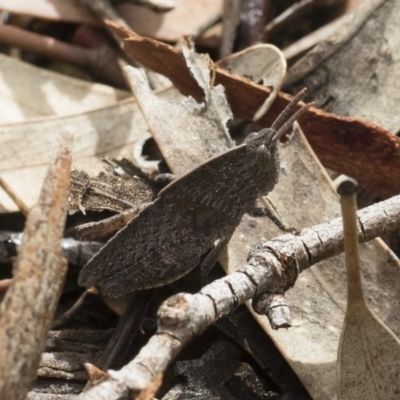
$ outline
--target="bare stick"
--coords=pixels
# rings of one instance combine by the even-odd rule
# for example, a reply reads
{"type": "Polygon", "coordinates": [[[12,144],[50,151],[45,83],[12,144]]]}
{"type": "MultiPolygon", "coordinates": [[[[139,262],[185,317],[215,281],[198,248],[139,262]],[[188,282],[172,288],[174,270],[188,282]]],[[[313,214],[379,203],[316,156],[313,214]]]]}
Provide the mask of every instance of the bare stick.
{"type": "Polygon", "coordinates": [[[0,25],[0,42],[26,50],[35,52],[48,57],[71,63],[75,65],[89,67],[93,61],[92,51],[75,45],[64,43],[52,38],[31,32],[9,25],[0,25]]]}
{"type": "MultiPolygon", "coordinates": [[[[101,248],[104,244],[100,242],[90,241],[92,242],[84,242],[71,238],[64,238],[61,243],[64,257],[71,263],[82,266],[86,264],[101,248]]],[[[18,247],[20,246],[23,235],[22,233],[17,233],[6,231],[0,231],[0,262],[10,262],[15,257],[18,247]]]]}
{"type": "Polygon", "coordinates": [[[11,283],[14,281],[11,279],[3,279],[1,280],[0,281],[0,293],[4,293],[8,290],[11,285],[11,283]]]}
{"type": "Polygon", "coordinates": [[[271,36],[273,34],[277,32],[285,26],[291,23],[296,19],[301,17],[303,14],[308,12],[315,4],[315,0],[302,0],[295,3],[272,21],[265,26],[264,31],[264,40],[267,41],[271,36]]]}
{"type": "Polygon", "coordinates": [[[47,36],[41,35],[8,25],[0,25],[0,42],[26,50],[32,51],[47,57],[70,63],[77,66],[89,69],[94,75],[102,77],[109,80],[113,84],[120,87],[124,87],[124,83],[119,66],[114,59],[115,55],[111,48],[105,45],[101,47],[93,49],[84,48],[79,46],[68,44],[47,36]]]}
{"type": "Polygon", "coordinates": [[[0,398],[7,399],[23,400],[36,376],[41,354],[45,347],[46,337],[51,324],[66,272],[67,264],[63,256],[60,243],[62,239],[68,203],[67,197],[69,192],[71,161],[71,150],[72,136],[66,133],[63,137],[59,152],[50,167],[37,205],[30,211],[16,263],[16,271],[13,281],[0,306],[0,351],[2,359],[0,366],[0,398]]]}
{"type": "Polygon", "coordinates": [[[28,215],[29,211],[29,209],[22,199],[20,199],[12,189],[0,175],[0,186],[7,194],[17,206],[22,213],[26,216],[28,215]]]}
{"type": "MultiPolygon", "coordinates": [[[[343,249],[343,232],[342,217],[329,222],[305,229],[297,236],[287,234],[258,245],[252,250],[248,263],[237,271],[206,286],[197,294],[187,294],[183,293],[173,296],[163,303],[158,312],[158,331],[141,350],[134,360],[119,371],[109,371],[111,379],[80,395],[78,400],[91,400],[106,399],[111,400],[124,399],[130,389],[138,392],[147,387],[168,365],[191,339],[205,330],[209,325],[247,300],[266,292],[273,293],[283,293],[294,284],[299,273],[317,262],[341,253],[343,249]],[[331,234],[321,247],[321,237],[326,237],[326,232],[331,234]],[[282,264],[280,260],[286,260],[288,264],[282,264]]],[[[400,229],[400,195],[362,210],[358,214],[359,221],[358,236],[360,242],[365,242],[390,231],[400,229]]]]}
{"type": "Polygon", "coordinates": [[[366,304],[363,293],[362,282],[360,267],[360,261],[358,239],[357,216],[356,214],[357,210],[356,192],[358,187],[355,181],[345,176],[343,181],[338,185],[337,192],[341,196],[340,200],[343,219],[344,241],[345,254],[348,286],[348,304],[361,303],[366,304]]]}

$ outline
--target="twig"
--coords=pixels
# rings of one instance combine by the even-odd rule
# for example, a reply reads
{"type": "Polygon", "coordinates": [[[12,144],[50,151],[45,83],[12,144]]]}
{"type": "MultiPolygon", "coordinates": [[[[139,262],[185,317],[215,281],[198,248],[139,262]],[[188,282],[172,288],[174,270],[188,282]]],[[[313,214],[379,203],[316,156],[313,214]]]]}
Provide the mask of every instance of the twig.
{"type": "Polygon", "coordinates": [[[49,394],[45,393],[29,392],[25,400],[75,400],[77,399],[77,395],[71,394],[49,394]]]}
{"type": "MultiPolygon", "coordinates": [[[[61,243],[61,245],[64,257],[71,263],[82,266],[86,264],[100,249],[105,244],[100,242],[92,241],[85,242],[71,238],[64,238],[61,243]]],[[[23,235],[22,233],[18,233],[6,231],[0,231],[0,262],[4,262],[11,261],[16,254],[22,240],[23,235]]]]}
{"type": "Polygon", "coordinates": [[[133,293],[122,316],[119,321],[116,329],[101,357],[97,362],[97,366],[102,369],[108,369],[117,366],[119,367],[127,361],[127,353],[129,353],[133,341],[136,336],[145,315],[153,297],[153,290],[144,290],[133,293]]]}
{"type": "Polygon", "coordinates": [[[294,22],[294,21],[310,11],[315,5],[315,0],[302,0],[295,3],[278,16],[265,26],[264,31],[264,36],[263,41],[267,41],[271,36],[279,31],[286,26],[294,22]]]}
{"type": "MultiPolygon", "coordinates": [[[[182,293],[171,297],[162,304],[158,312],[158,331],[141,350],[134,360],[119,371],[108,371],[112,379],[80,395],[78,400],[91,400],[106,399],[111,400],[124,399],[130,389],[136,392],[143,390],[160,374],[194,336],[198,335],[219,318],[227,314],[244,302],[263,293],[283,293],[294,285],[299,273],[318,262],[343,252],[343,235],[342,218],[337,218],[330,222],[304,229],[298,237],[290,234],[281,236],[255,247],[250,254],[248,262],[243,268],[228,276],[213,282],[194,295],[182,293]]],[[[358,213],[359,225],[358,233],[360,242],[365,242],[383,234],[400,228],[400,195],[362,210],[358,213]]]]}
{"type": "Polygon", "coordinates": [[[52,329],[58,329],[64,325],[65,325],[73,318],[84,303],[85,300],[89,293],[91,293],[90,288],[86,290],[85,290],[74,303],[67,311],[62,314],[62,316],[57,319],[53,322],[52,329]]]}
{"type": "Polygon", "coordinates": [[[84,48],[79,46],[68,44],[47,36],[41,35],[31,32],[9,25],[0,25],[0,42],[26,50],[32,51],[42,55],[88,69],[94,74],[108,80],[113,84],[119,87],[124,87],[125,85],[119,66],[115,60],[114,53],[111,48],[105,45],[101,47],[93,49],[84,48]]]}
{"type": "Polygon", "coordinates": [[[329,23],[307,35],[298,40],[282,50],[286,60],[293,58],[306,51],[320,42],[325,40],[341,27],[342,24],[346,22],[347,18],[347,14],[329,23]]]}
{"type": "Polygon", "coordinates": [[[10,287],[13,280],[11,279],[4,279],[0,280],[0,293],[5,293],[9,288],[10,287]]]}
{"type": "Polygon", "coordinates": [[[0,366],[0,398],[7,399],[24,400],[30,386],[35,378],[41,355],[45,347],[46,339],[61,291],[67,266],[66,261],[62,255],[60,243],[62,238],[68,205],[68,196],[70,180],[72,135],[64,134],[59,152],[50,167],[37,205],[30,211],[16,264],[16,271],[13,281],[0,306],[0,351],[2,359],[0,366]]]}
{"type": "Polygon", "coordinates": [[[24,216],[27,216],[29,212],[29,209],[22,199],[20,199],[12,189],[2,177],[0,175],[0,186],[7,194],[17,206],[24,216]]]}

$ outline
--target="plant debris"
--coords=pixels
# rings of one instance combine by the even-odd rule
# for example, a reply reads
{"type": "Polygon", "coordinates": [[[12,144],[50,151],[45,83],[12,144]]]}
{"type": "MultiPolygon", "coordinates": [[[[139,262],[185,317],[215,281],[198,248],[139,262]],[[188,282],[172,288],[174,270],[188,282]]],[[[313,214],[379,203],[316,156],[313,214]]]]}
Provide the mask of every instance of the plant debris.
{"type": "Polygon", "coordinates": [[[111,400],[197,398],[254,398],[318,400],[354,397],[395,397],[399,327],[400,262],[394,253],[399,254],[400,204],[397,196],[356,212],[352,197],[353,255],[360,241],[359,255],[346,265],[361,267],[356,279],[363,292],[351,289],[347,300],[343,237],[343,226],[338,199],[329,177],[344,173],[360,181],[359,207],[369,204],[399,193],[400,163],[397,105],[397,3],[392,0],[283,0],[229,0],[186,2],[182,0],[82,0],[78,2],[0,0],[2,23],[0,30],[0,311],[3,351],[1,398],[32,400],[111,400]],[[73,132],[74,144],[64,142],[65,162],[55,162],[53,152],[65,132],[73,132]],[[310,108],[282,90],[294,94],[306,86],[310,108]],[[256,142],[276,131],[281,140],[269,144],[256,142]]]}

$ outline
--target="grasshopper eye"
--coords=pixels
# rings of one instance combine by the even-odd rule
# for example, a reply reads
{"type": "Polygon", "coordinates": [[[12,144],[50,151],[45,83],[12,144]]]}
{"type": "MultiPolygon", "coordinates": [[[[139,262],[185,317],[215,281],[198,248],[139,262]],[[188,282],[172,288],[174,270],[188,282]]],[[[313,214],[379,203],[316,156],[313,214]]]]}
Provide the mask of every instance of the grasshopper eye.
{"type": "Polygon", "coordinates": [[[255,138],[259,137],[259,132],[253,132],[249,134],[245,137],[244,142],[247,143],[252,140],[257,139],[255,138]]]}

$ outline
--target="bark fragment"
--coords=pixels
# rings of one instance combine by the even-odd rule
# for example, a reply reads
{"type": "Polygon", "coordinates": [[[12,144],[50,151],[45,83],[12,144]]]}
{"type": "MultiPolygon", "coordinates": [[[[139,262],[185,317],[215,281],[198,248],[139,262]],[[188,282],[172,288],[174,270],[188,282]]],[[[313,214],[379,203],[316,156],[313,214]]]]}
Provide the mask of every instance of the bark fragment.
{"type": "Polygon", "coordinates": [[[20,400],[24,399],[36,375],[42,351],[44,350],[47,334],[51,324],[64,279],[67,264],[63,256],[60,243],[62,238],[68,204],[67,199],[70,181],[72,135],[64,133],[58,153],[50,167],[37,205],[30,211],[16,262],[14,280],[0,306],[0,352],[2,356],[2,362],[0,366],[0,398],[20,400]]]}

